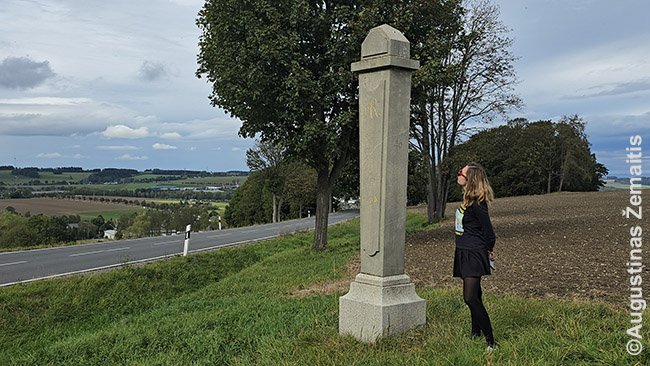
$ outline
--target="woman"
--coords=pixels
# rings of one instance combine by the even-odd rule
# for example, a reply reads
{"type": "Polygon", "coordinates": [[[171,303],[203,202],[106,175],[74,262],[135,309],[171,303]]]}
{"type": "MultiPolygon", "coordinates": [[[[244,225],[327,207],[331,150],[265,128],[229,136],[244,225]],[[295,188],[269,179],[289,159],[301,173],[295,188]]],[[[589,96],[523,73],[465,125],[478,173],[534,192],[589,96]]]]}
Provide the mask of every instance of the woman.
{"type": "Polygon", "coordinates": [[[489,261],[495,244],[496,238],[490,219],[488,211],[488,203],[492,202],[494,195],[483,167],[475,163],[469,163],[460,170],[457,175],[457,182],[463,189],[463,199],[461,205],[456,211],[455,228],[455,242],[456,246],[453,269],[453,277],[461,277],[463,281],[463,291],[464,301],[470,309],[472,326],[471,333],[472,339],[480,336],[482,332],[487,342],[487,351],[491,352],[496,348],[490,319],[482,301],[482,292],[480,284],[481,276],[492,274],[489,261]]]}

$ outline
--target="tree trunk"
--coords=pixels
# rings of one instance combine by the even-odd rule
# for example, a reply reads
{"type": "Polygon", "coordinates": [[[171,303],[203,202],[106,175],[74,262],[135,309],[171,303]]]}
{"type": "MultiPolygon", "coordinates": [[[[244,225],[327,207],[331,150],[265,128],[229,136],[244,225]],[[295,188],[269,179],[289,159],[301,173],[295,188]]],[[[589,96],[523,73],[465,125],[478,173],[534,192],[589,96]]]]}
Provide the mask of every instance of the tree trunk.
{"type": "Polygon", "coordinates": [[[428,173],[427,194],[427,213],[428,223],[430,224],[435,222],[436,196],[437,186],[435,174],[435,168],[430,162],[427,166],[428,173]]]}
{"type": "Polygon", "coordinates": [[[274,223],[278,222],[276,221],[277,213],[277,208],[276,203],[277,199],[275,194],[273,194],[272,197],[272,211],[273,209],[272,216],[272,222],[274,223]]]}
{"type": "Polygon", "coordinates": [[[331,197],[331,188],[328,167],[325,167],[318,169],[317,180],[317,188],[315,234],[312,249],[317,250],[323,250],[327,243],[327,237],[328,219],[331,197]]]}
{"type": "Polygon", "coordinates": [[[435,222],[441,221],[444,214],[444,207],[445,203],[446,191],[448,187],[447,183],[445,181],[447,176],[441,171],[438,175],[438,188],[436,194],[436,203],[435,222]]]}
{"type": "Polygon", "coordinates": [[[561,192],[563,187],[563,184],[566,172],[566,167],[568,163],[568,152],[567,152],[564,159],[560,169],[561,174],[560,175],[560,180],[559,185],[558,192],[561,192]]]}
{"type": "Polygon", "coordinates": [[[429,225],[435,221],[435,198],[436,186],[435,165],[433,162],[433,158],[431,146],[429,123],[425,114],[421,122],[422,130],[421,144],[422,148],[422,156],[424,160],[427,174],[427,216],[429,225]]]}
{"type": "Polygon", "coordinates": [[[283,202],[283,198],[282,196],[278,198],[278,201],[276,213],[277,213],[276,218],[276,222],[280,222],[281,220],[281,209],[283,202]]]}
{"type": "Polygon", "coordinates": [[[547,194],[550,194],[551,192],[551,172],[548,173],[547,188],[547,194]]]}
{"type": "Polygon", "coordinates": [[[445,183],[443,184],[442,197],[439,204],[440,207],[439,212],[440,212],[438,216],[437,217],[438,221],[442,220],[445,216],[446,206],[448,198],[448,194],[450,181],[446,176],[445,178],[445,183]]]}

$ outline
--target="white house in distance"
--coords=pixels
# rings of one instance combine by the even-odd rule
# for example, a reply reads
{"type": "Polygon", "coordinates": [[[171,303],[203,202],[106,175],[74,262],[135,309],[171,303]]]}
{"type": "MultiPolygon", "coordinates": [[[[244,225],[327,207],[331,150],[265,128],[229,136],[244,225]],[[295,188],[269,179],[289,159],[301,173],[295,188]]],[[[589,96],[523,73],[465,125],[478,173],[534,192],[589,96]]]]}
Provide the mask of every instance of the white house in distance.
{"type": "Polygon", "coordinates": [[[104,233],[104,238],[111,239],[109,240],[114,240],[117,232],[116,230],[105,230],[104,233]]]}

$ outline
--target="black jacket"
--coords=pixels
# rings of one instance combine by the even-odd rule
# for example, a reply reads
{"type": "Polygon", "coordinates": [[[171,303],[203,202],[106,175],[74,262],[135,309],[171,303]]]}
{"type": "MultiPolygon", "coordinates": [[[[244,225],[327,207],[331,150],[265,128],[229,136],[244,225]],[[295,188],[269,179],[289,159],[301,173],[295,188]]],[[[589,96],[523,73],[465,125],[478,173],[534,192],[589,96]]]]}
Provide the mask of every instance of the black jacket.
{"type": "Polygon", "coordinates": [[[487,203],[483,202],[479,203],[476,201],[466,209],[462,205],[456,210],[455,231],[455,239],[456,247],[462,249],[480,249],[485,248],[489,250],[493,249],[495,244],[496,238],[489,216],[487,203]]]}

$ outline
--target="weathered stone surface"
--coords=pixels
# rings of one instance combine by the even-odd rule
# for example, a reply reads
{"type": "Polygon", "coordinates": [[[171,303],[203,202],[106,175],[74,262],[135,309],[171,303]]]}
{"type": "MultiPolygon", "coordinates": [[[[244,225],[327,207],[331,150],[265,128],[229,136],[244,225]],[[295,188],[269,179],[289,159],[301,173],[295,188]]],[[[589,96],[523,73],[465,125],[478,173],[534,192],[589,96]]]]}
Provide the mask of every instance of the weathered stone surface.
{"type": "Polygon", "coordinates": [[[426,302],[416,294],[414,285],[406,275],[383,277],[370,276],[360,273],[351,285],[349,293],[339,299],[340,316],[339,321],[339,330],[342,335],[350,335],[364,342],[374,342],[380,337],[396,335],[426,323],[426,302]]]}
{"type": "Polygon", "coordinates": [[[397,30],[387,25],[382,25],[371,30],[362,45],[362,60],[352,65],[352,70],[360,73],[359,80],[361,215],[361,272],[352,284],[349,293],[340,298],[340,334],[352,334],[360,340],[373,342],[378,336],[395,334],[425,323],[426,302],[415,294],[414,286],[404,272],[404,252],[406,209],[406,198],[411,77],[411,72],[418,68],[418,62],[410,59],[410,48],[408,40],[397,30]]]}

